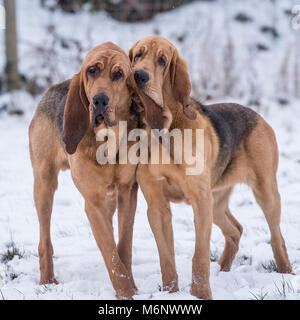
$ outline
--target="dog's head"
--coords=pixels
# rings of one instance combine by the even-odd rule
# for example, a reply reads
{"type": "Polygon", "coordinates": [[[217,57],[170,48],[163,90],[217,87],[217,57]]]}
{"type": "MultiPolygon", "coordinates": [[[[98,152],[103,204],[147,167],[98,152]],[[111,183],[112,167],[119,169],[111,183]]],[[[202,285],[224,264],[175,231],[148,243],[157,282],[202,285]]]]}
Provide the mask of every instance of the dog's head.
{"type": "Polygon", "coordinates": [[[90,125],[95,129],[105,127],[112,127],[116,125],[118,121],[127,119],[129,112],[132,90],[135,85],[133,78],[129,59],[125,52],[120,48],[112,43],[108,42],[100,45],[91,50],[87,55],[84,60],[80,71],[72,78],[68,94],[64,113],[63,134],[63,139],[66,149],[69,154],[74,154],[79,143],[84,136],[90,125]]]}
{"type": "Polygon", "coordinates": [[[157,36],[153,36],[137,41],[129,51],[129,56],[133,70],[135,82],[140,90],[149,98],[145,106],[145,112],[146,120],[152,128],[158,127],[162,127],[163,115],[166,111],[168,101],[175,101],[180,103],[183,107],[184,114],[191,119],[195,119],[196,115],[189,107],[190,103],[191,83],[189,77],[187,63],[180,56],[175,46],[166,39],[157,36]]]}

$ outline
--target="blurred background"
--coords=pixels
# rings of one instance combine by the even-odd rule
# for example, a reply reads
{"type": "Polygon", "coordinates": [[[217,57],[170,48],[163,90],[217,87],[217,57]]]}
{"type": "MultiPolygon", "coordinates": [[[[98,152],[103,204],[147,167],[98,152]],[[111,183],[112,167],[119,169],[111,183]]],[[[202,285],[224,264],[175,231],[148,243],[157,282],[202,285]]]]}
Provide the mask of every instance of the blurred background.
{"type": "Polygon", "coordinates": [[[177,46],[182,56],[188,61],[190,74],[193,85],[193,96],[202,101],[230,98],[257,108],[264,104],[264,100],[272,100],[283,106],[300,97],[300,32],[292,28],[292,9],[296,2],[291,0],[123,0],[0,0],[0,4],[6,8],[6,30],[0,30],[0,111],[19,115],[26,110],[26,106],[19,103],[21,95],[28,104],[34,104],[46,88],[57,82],[70,78],[80,67],[84,55],[94,46],[105,41],[113,41],[127,51],[139,38],[155,34],[166,37],[177,46]]]}

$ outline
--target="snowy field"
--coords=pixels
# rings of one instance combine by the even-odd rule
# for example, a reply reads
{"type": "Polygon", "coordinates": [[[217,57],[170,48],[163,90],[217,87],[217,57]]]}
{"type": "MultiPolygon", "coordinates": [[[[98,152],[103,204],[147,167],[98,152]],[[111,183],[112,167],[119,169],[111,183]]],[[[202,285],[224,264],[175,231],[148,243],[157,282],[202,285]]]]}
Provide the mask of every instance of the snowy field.
{"type": "MultiPolygon", "coordinates": [[[[12,101],[27,112],[23,117],[0,114],[0,254],[5,254],[13,242],[19,253],[14,259],[0,264],[0,299],[116,299],[101,255],[97,247],[84,211],[84,201],[74,185],[69,172],[60,173],[58,190],[55,196],[52,219],[52,239],[54,250],[54,266],[59,285],[39,286],[39,262],[37,251],[39,236],[39,227],[33,200],[33,180],[28,147],[28,126],[38,100],[22,91],[11,96],[0,96],[0,101],[12,101]]],[[[264,52],[255,61],[258,72],[255,76],[258,83],[265,83],[258,110],[275,130],[279,145],[280,155],[278,179],[282,202],[282,218],[281,227],[295,275],[280,275],[272,263],[273,258],[267,224],[248,187],[236,186],[230,206],[234,215],[244,227],[239,250],[231,272],[220,272],[216,260],[221,255],[224,245],[224,239],[219,229],[214,225],[211,242],[211,286],[214,299],[300,299],[300,123],[300,100],[292,99],[288,105],[280,106],[274,98],[276,73],[280,68],[280,62],[288,41],[294,41],[283,21],[278,28],[283,34],[276,44],[269,39],[269,46],[276,46],[276,53],[264,52]]],[[[188,51],[184,49],[206,24],[199,17],[204,17],[210,8],[208,3],[193,4],[172,12],[157,16],[153,21],[143,24],[122,24],[112,20],[102,13],[91,16],[83,13],[78,16],[66,16],[58,12],[52,13],[38,8],[36,0],[19,2],[21,69],[24,73],[34,75],[48,71],[40,66],[40,56],[32,56],[27,41],[46,44],[47,32],[44,27],[51,21],[56,23],[62,35],[67,36],[75,35],[83,41],[85,50],[100,42],[111,40],[127,50],[138,39],[160,30],[160,34],[174,41],[188,61],[192,78],[198,79],[192,63],[198,48],[188,51]],[[175,32],[179,29],[188,35],[184,43],[176,42],[175,32]],[[88,41],[86,35],[86,30],[90,30],[88,41]]],[[[195,299],[189,293],[191,280],[192,260],[194,249],[194,229],[192,209],[184,204],[172,205],[176,260],[180,292],[172,294],[161,292],[161,277],[157,249],[147,219],[147,206],[143,196],[139,193],[133,240],[133,274],[139,291],[134,299],[195,299]]],[[[79,69],[78,61],[66,60],[75,55],[75,48],[66,51],[58,49],[60,59],[57,63],[56,82],[70,77],[79,69]]],[[[234,42],[238,48],[236,55],[240,64],[247,55],[242,53],[247,44],[259,36],[249,26],[246,37],[242,30],[232,25],[234,42]]],[[[222,6],[215,5],[215,14],[221,18],[212,24],[218,31],[222,26],[222,6]]],[[[238,97],[239,88],[233,98],[226,97],[220,100],[247,103],[248,95],[238,97]]],[[[247,9],[250,14],[260,13],[257,24],[264,20],[263,12],[252,5],[247,9]]],[[[115,234],[117,240],[117,213],[114,218],[115,234]]],[[[243,7],[241,1],[237,1],[236,11],[243,7]]],[[[241,84],[246,80],[242,78],[236,81],[241,84]]],[[[0,33],[0,45],[4,34],[0,33]]],[[[258,5],[261,1],[251,1],[258,5]]],[[[267,5],[261,9],[267,10],[267,5]]]]}

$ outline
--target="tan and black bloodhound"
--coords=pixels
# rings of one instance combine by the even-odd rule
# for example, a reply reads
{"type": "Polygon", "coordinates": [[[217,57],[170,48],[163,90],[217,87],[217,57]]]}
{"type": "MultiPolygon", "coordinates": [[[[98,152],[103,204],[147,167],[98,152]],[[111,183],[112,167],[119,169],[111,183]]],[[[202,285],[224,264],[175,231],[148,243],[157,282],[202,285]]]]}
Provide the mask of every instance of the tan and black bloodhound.
{"type": "Polygon", "coordinates": [[[98,246],[101,251],[113,286],[118,298],[132,298],[136,291],[131,269],[132,257],[132,239],[134,216],[136,208],[138,186],[135,179],[136,165],[128,163],[123,165],[109,164],[100,165],[96,159],[96,149],[104,142],[96,141],[96,134],[101,129],[110,128],[118,135],[119,121],[127,121],[128,131],[136,127],[137,123],[130,115],[132,87],[136,86],[133,79],[129,58],[119,47],[111,43],[104,43],[91,50],[84,59],[81,69],[72,79],[53,86],[44,96],[38,106],[29,128],[30,152],[34,176],[34,198],[40,225],[40,240],[39,247],[40,269],[40,284],[57,283],[53,269],[53,250],[50,234],[50,223],[54,193],[58,184],[57,178],[60,170],[70,168],[73,181],[85,200],[85,210],[98,246]],[[115,244],[113,233],[112,218],[117,205],[118,209],[118,221],[119,243],[115,244]]]}
{"type": "MultiPolygon", "coordinates": [[[[271,233],[271,245],[278,268],[281,273],[291,273],[292,269],[280,228],[281,205],[276,178],[278,162],[278,150],[274,132],[262,117],[252,110],[237,104],[227,103],[203,105],[190,98],[191,88],[187,64],[180,56],[176,47],[167,40],[156,36],[143,39],[134,44],[129,53],[135,80],[142,94],[145,110],[141,112],[146,129],[193,129],[193,133],[198,129],[204,129],[204,169],[200,175],[186,175],[186,170],[190,165],[186,163],[156,164],[138,164],[137,180],[148,203],[148,217],[158,248],[162,273],[163,289],[173,292],[178,290],[178,279],[175,266],[173,233],[169,201],[178,202],[183,201],[192,206],[194,214],[195,234],[195,249],[192,266],[192,280],[191,293],[198,298],[211,299],[212,295],[209,281],[210,269],[210,242],[212,223],[220,227],[226,240],[224,252],[218,262],[224,272],[230,270],[234,258],[237,252],[242,231],[242,226],[232,215],[228,206],[229,200],[234,184],[245,183],[251,187],[257,202],[263,211],[271,233]]],[[[196,149],[194,133],[193,134],[193,153],[196,149]]],[[[171,142],[171,160],[174,155],[171,142]]]]}

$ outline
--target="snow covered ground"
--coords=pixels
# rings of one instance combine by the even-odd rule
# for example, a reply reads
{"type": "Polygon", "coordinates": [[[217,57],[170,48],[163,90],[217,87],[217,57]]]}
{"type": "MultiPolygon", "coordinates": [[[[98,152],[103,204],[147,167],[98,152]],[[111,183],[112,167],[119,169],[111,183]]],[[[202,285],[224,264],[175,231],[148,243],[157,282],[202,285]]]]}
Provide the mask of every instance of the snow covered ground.
{"type": "MultiPolygon", "coordinates": [[[[11,261],[0,266],[6,273],[0,288],[5,299],[114,299],[114,293],[101,255],[97,247],[84,211],[82,198],[72,182],[69,171],[60,174],[59,187],[55,197],[52,222],[52,236],[55,253],[55,272],[60,285],[39,286],[39,265],[37,251],[39,236],[39,227],[32,197],[32,188],[33,180],[28,150],[27,131],[30,115],[24,119],[17,117],[2,117],[0,123],[0,154],[0,253],[4,253],[12,240],[24,255],[20,260],[17,256],[11,261]]],[[[281,299],[285,297],[276,290],[276,285],[282,291],[282,281],[292,288],[286,290],[286,299],[300,299],[300,197],[300,161],[299,138],[300,109],[296,104],[285,109],[279,108],[275,105],[269,105],[270,113],[266,116],[276,132],[280,148],[279,187],[282,198],[282,228],[289,254],[296,276],[279,274],[265,270],[262,265],[268,265],[273,258],[269,240],[269,231],[263,215],[248,188],[244,186],[237,186],[231,202],[232,211],[245,228],[241,241],[240,248],[230,273],[220,272],[217,262],[211,262],[211,285],[214,299],[254,299],[252,293],[259,296],[268,292],[266,299],[281,299]]],[[[173,294],[160,293],[161,277],[157,251],[154,239],[147,221],[146,202],[140,192],[134,231],[133,254],[133,272],[139,292],[135,299],[191,299],[189,288],[191,277],[191,265],[194,247],[194,235],[193,214],[191,208],[183,204],[173,205],[173,219],[177,268],[179,276],[180,292],[173,294]]],[[[211,243],[212,259],[220,256],[224,243],[223,235],[214,225],[211,243]]],[[[117,232],[116,214],[114,224],[117,232]]]]}
{"type": "MultiPolygon", "coordinates": [[[[0,115],[0,254],[4,254],[13,241],[22,255],[6,263],[0,263],[0,299],[116,299],[101,255],[97,247],[83,208],[83,199],[73,184],[69,172],[60,173],[59,187],[55,197],[52,221],[52,239],[55,253],[54,266],[59,285],[39,286],[39,264],[37,252],[39,237],[39,228],[32,195],[33,178],[29,156],[27,131],[37,100],[22,91],[12,96],[0,96],[1,101],[12,100],[26,110],[24,117],[0,115]]],[[[248,187],[237,186],[231,201],[232,212],[245,228],[239,250],[230,273],[220,272],[216,259],[223,252],[224,240],[220,230],[214,226],[211,243],[211,286],[214,299],[300,299],[300,150],[299,146],[300,132],[300,115],[299,100],[292,100],[287,106],[279,106],[274,97],[274,82],[288,37],[288,27],[282,21],[278,29],[286,38],[274,44],[269,38],[268,46],[274,46],[278,49],[257,55],[257,83],[264,83],[259,111],[274,128],[278,140],[280,152],[280,164],[278,174],[279,189],[282,197],[282,230],[295,275],[282,275],[274,271],[271,262],[273,258],[267,224],[248,187]]],[[[205,12],[210,9],[209,4],[193,4],[172,12],[164,14],[145,24],[122,24],[114,21],[102,13],[91,16],[83,13],[78,16],[64,15],[59,12],[52,14],[38,8],[36,0],[19,2],[21,69],[24,73],[34,75],[49,71],[40,67],[40,56],[28,57],[32,52],[27,41],[44,43],[46,32],[44,27],[50,21],[55,22],[63,36],[73,35],[81,39],[86,50],[94,44],[109,40],[114,41],[126,50],[139,38],[154,33],[155,29],[176,43],[189,62],[195,61],[191,57],[197,54],[197,45],[191,50],[185,49],[196,34],[200,34],[203,27],[200,17],[206,18],[205,12]],[[188,35],[183,43],[176,41],[179,29],[188,35]],[[90,30],[90,40],[86,38],[86,31],[90,30]]],[[[145,200],[140,192],[134,231],[133,254],[133,274],[139,291],[135,299],[194,299],[189,293],[191,278],[191,266],[194,247],[194,233],[193,214],[191,208],[183,204],[172,205],[176,260],[180,291],[173,294],[160,292],[161,279],[158,255],[154,239],[147,220],[145,200]]],[[[60,55],[57,64],[57,81],[70,77],[79,67],[74,50],[57,49],[60,55]]],[[[260,36],[250,26],[247,40],[241,28],[232,33],[239,50],[236,54],[240,63],[248,54],[243,55],[243,49],[260,36]]],[[[223,16],[222,7],[216,5],[215,15],[221,18],[212,24],[216,30],[221,30],[223,16]]],[[[248,13],[263,21],[263,13],[254,7],[249,6],[248,13]]],[[[235,97],[234,101],[247,103],[247,96],[235,97]]],[[[190,62],[191,77],[198,77],[190,62]]],[[[239,1],[234,10],[238,11],[244,1],[239,1]]],[[[116,239],[117,237],[116,214],[114,220],[116,239]]],[[[261,1],[251,1],[258,6],[261,1]]]]}

